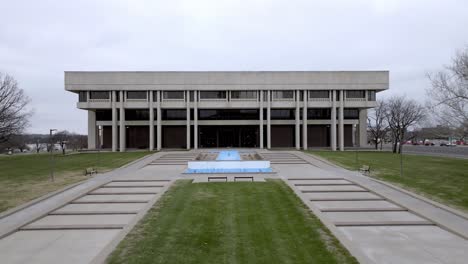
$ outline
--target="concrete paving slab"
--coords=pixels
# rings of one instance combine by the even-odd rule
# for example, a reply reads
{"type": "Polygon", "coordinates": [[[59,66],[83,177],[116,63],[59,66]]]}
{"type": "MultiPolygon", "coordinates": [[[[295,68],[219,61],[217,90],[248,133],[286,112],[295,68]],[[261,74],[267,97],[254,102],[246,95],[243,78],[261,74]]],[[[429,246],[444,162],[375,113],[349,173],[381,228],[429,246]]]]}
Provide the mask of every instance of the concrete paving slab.
{"type": "Polygon", "coordinates": [[[397,264],[438,263],[436,264],[445,263],[460,264],[465,263],[468,258],[468,241],[444,230],[436,226],[393,226],[389,227],[341,227],[337,228],[357,247],[360,248],[367,257],[375,263],[390,264],[397,264]]]}
{"type": "Polygon", "coordinates": [[[428,221],[412,213],[404,211],[397,211],[395,212],[324,212],[324,215],[331,220],[334,224],[341,223],[364,223],[385,222],[392,223],[390,222],[400,223],[404,222],[405,223],[414,222],[419,223],[428,221]]]}
{"type": "Polygon", "coordinates": [[[154,196],[155,195],[86,195],[72,202],[77,203],[84,202],[91,203],[96,202],[100,203],[107,202],[147,202],[151,200],[154,196]]]}
{"type": "Polygon", "coordinates": [[[123,186],[136,187],[154,187],[158,186],[158,187],[163,185],[167,183],[163,182],[158,182],[140,181],[134,181],[132,182],[111,182],[105,185],[107,187],[119,187],[123,186]]]}
{"type": "Polygon", "coordinates": [[[318,185],[344,185],[349,184],[347,185],[352,185],[354,184],[349,181],[345,180],[294,180],[290,181],[295,185],[297,186],[318,185]]]}
{"type": "Polygon", "coordinates": [[[110,187],[108,188],[99,188],[89,193],[92,194],[127,194],[125,193],[134,194],[155,194],[159,192],[163,188],[157,187],[132,187],[126,188],[110,187]]]}
{"type": "Polygon", "coordinates": [[[54,228],[58,226],[63,228],[77,226],[84,228],[86,227],[105,226],[123,226],[129,223],[134,216],[134,215],[123,214],[121,215],[49,215],[42,218],[32,223],[27,225],[22,228],[54,228]]]}
{"type": "Polygon", "coordinates": [[[304,195],[312,201],[329,200],[336,201],[343,200],[341,201],[352,200],[380,200],[384,199],[370,192],[321,192],[319,193],[304,193],[304,195]]]}
{"type": "Polygon", "coordinates": [[[387,201],[382,200],[380,201],[316,201],[310,202],[321,210],[333,210],[337,209],[350,210],[368,210],[372,209],[376,210],[381,209],[381,210],[388,209],[402,209],[398,205],[391,203],[387,201]]]}
{"type": "Polygon", "coordinates": [[[146,205],[143,203],[121,203],[103,204],[100,203],[96,204],[68,204],[61,208],[51,213],[52,214],[69,214],[92,213],[113,213],[117,212],[126,213],[136,213],[142,209],[146,205]]]}
{"type": "Polygon", "coordinates": [[[298,189],[302,191],[303,192],[315,192],[334,191],[366,191],[365,189],[356,185],[318,185],[314,186],[298,186],[298,189]]]}
{"type": "Polygon", "coordinates": [[[64,263],[71,264],[81,264],[90,263],[94,257],[98,255],[101,250],[116,237],[120,230],[52,230],[48,231],[20,231],[0,240],[0,249],[1,263],[6,264],[34,263],[35,264],[60,264],[64,263]]]}

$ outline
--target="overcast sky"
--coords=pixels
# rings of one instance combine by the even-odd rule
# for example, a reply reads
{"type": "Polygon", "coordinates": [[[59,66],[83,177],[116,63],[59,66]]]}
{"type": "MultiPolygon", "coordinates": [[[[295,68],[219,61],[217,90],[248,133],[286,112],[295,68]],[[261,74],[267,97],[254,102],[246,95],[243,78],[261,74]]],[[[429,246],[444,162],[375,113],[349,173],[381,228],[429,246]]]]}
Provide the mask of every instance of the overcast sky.
{"type": "Polygon", "coordinates": [[[422,101],[429,84],[425,76],[426,72],[434,71],[449,63],[456,50],[468,45],[468,0],[323,0],[184,0],[80,1],[28,1],[16,0],[1,2],[0,45],[0,71],[13,75],[32,100],[34,114],[29,132],[47,134],[49,127],[87,133],[86,111],[76,109],[77,95],[64,91],[63,76],[65,70],[160,70],[165,71],[194,70],[390,70],[390,90],[378,95],[383,97],[400,94],[422,101]]]}

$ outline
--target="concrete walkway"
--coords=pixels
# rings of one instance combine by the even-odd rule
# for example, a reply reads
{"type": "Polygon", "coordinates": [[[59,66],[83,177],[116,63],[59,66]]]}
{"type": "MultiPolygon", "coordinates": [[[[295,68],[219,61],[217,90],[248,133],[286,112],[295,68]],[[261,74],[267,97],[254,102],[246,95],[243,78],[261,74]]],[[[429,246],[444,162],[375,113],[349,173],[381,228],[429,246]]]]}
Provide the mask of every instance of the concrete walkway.
{"type": "Polygon", "coordinates": [[[406,193],[375,181],[358,173],[345,170],[315,157],[301,152],[292,151],[282,152],[275,153],[267,152],[262,156],[274,156],[277,162],[274,167],[280,177],[284,179],[296,193],[361,263],[463,263],[467,263],[468,255],[468,221],[464,213],[455,214],[435,204],[430,203],[406,193]],[[287,164],[291,159],[291,155],[297,156],[297,159],[305,160],[308,164],[296,164],[292,166],[287,164]],[[287,162],[282,163],[282,158],[287,162]]]}
{"type": "Polygon", "coordinates": [[[120,241],[146,213],[179,175],[185,166],[178,165],[168,166],[146,166],[161,157],[165,153],[158,153],[137,161],[127,166],[105,174],[99,175],[83,183],[9,215],[0,219],[0,263],[7,263],[102,263],[120,241]]]}

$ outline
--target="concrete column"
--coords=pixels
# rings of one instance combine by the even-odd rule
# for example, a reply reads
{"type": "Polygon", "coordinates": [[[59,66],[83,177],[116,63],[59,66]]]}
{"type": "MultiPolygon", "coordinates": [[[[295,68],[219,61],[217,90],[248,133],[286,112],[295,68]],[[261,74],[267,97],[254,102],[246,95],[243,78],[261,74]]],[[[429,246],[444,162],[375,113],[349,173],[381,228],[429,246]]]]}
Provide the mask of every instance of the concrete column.
{"type": "Polygon", "coordinates": [[[120,152],[124,152],[126,147],[126,134],[125,117],[124,98],[124,92],[122,91],[121,90],[119,95],[120,101],[120,142],[119,146],[120,152]]]}
{"type": "Polygon", "coordinates": [[[343,90],[340,90],[340,94],[339,111],[338,129],[339,141],[339,149],[340,151],[344,151],[344,95],[343,90]]]}
{"type": "Polygon", "coordinates": [[[187,149],[190,149],[191,144],[190,139],[190,118],[191,120],[190,113],[190,91],[186,91],[186,137],[187,149]]]}
{"type": "Polygon", "coordinates": [[[111,93],[111,97],[112,103],[111,101],[112,109],[112,152],[116,152],[118,147],[118,133],[117,126],[118,128],[117,121],[117,108],[116,95],[116,91],[112,91],[111,93]]]}
{"type": "Polygon", "coordinates": [[[198,130],[198,91],[195,90],[194,93],[194,149],[198,149],[198,139],[199,135],[198,130]]]}
{"type": "Polygon", "coordinates": [[[307,118],[307,113],[308,105],[307,107],[308,101],[308,91],[306,90],[304,90],[303,95],[303,100],[304,104],[303,109],[303,137],[302,135],[303,143],[303,150],[307,150],[308,146],[307,145],[307,122],[308,116],[307,118]]]}
{"type": "Polygon", "coordinates": [[[161,121],[161,91],[155,91],[157,94],[157,101],[156,105],[157,109],[157,132],[156,130],[157,138],[157,150],[160,151],[162,147],[161,137],[162,132],[161,121]]]}
{"type": "Polygon", "coordinates": [[[337,137],[336,130],[336,123],[337,125],[336,118],[336,92],[334,89],[332,92],[331,98],[332,97],[331,117],[330,137],[331,141],[331,149],[332,151],[336,151],[337,147],[337,143],[336,141],[337,137]]]}
{"type": "Polygon", "coordinates": [[[149,91],[149,150],[152,151],[154,150],[155,141],[154,138],[154,105],[153,91],[149,91]]]}
{"type": "Polygon", "coordinates": [[[295,146],[298,151],[300,148],[300,90],[296,90],[296,101],[295,120],[295,146]]]}
{"type": "Polygon", "coordinates": [[[263,92],[261,89],[260,92],[259,96],[260,100],[259,106],[260,104],[259,111],[260,111],[259,114],[260,118],[259,132],[260,149],[263,149],[264,147],[264,138],[263,133],[264,135],[263,124],[264,123],[263,120],[264,120],[263,113],[263,103],[264,99],[263,96],[263,92]]]}
{"type": "Polygon", "coordinates": [[[88,110],[88,149],[96,149],[96,131],[97,133],[96,124],[96,112],[91,110],[88,110]]]}
{"type": "Polygon", "coordinates": [[[268,90],[267,93],[267,131],[267,149],[271,149],[271,90],[268,90]]]}
{"type": "Polygon", "coordinates": [[[358,143],[359,147],[366,147],[367,145],[367,109],[360,109],[359,114],[358,137],[358,143]]]}

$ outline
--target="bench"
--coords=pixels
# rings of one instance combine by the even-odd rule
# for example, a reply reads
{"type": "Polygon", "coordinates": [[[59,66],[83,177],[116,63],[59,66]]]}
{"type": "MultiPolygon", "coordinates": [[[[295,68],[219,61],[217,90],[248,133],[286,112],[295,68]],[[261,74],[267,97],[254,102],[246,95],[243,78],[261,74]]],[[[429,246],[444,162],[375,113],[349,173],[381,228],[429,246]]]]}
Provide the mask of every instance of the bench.
{"type": "Polygon", "coordinates": [[[366,165],[363,165],[359,170],[361,171],[359,172],[370,173],[370,166],[366,165]]]}
{"type": "Polygon", "coordinates": [[[88,168],[86,169],[85,170],[85,176],[90,175],[92,176],[93,174],[97,174],[97,170],[94,168],[88,168]]]}
{"type": "Polygon", "coordinates": [[[254,177],[252,176],[235,176],[234,179],[234,181],[237,181],[239,179],[250,179],[253,183],[254,181],[254,177]]]}
{"type": "Polygon", "coordinates": [[[227,176],[210,176],[212,177],[208,177],[208,182],[210,182],[210,180],[225,180],[226,182],[228,181],[227,176]]]}

